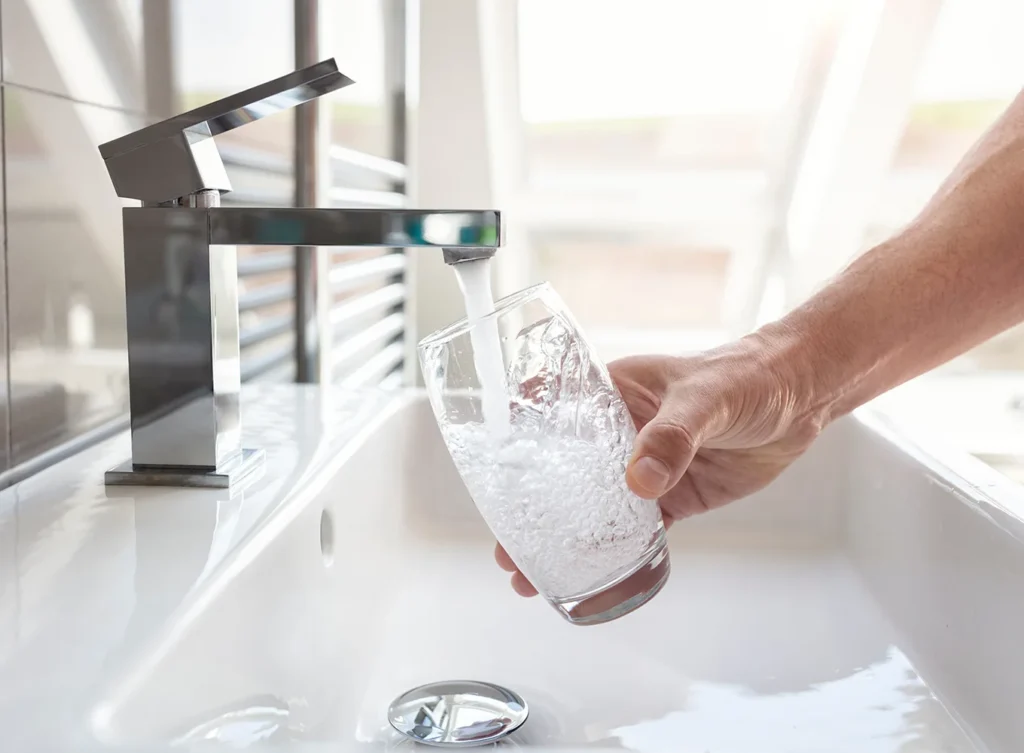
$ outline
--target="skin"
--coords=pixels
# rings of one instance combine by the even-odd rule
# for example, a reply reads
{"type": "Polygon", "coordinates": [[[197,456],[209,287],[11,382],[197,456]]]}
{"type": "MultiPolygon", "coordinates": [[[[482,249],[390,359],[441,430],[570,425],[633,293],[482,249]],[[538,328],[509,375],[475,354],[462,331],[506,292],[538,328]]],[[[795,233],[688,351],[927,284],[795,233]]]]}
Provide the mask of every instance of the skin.
{"type": "MultiPolygon", "coordinates": [[[[1024,320],[1024,91],[958,164],[921,213],[897,235],[858,258],[808,301],[785,316],[738,341],[696,357],[642,356],[614,362],[608,367],[638,427],[638,434],[626,481],[640,497],[659,500],[667,524],[726,504],[763,488],[801,455],[828,424],[886,391],[953,358],[1024,320]]],[[[526,597],[537,593],[499,545],[495,559],[510,574],[514,590],[526,597]]]]}

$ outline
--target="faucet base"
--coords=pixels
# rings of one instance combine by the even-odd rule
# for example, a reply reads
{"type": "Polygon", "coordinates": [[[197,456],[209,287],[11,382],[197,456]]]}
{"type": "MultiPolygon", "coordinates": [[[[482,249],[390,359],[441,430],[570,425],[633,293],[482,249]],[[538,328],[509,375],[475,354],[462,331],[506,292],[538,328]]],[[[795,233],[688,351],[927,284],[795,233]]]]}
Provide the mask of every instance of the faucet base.
{"type": "Polygon", "coordinates": [[[265,452],[261,449],[243,449],[241,456],[213,471],[164,468],[136,468],[130,459],[105,473],[104,483],[108,486],[153,486],[227,489],[235,486],[261,468],[265,459],[265,452]]]}

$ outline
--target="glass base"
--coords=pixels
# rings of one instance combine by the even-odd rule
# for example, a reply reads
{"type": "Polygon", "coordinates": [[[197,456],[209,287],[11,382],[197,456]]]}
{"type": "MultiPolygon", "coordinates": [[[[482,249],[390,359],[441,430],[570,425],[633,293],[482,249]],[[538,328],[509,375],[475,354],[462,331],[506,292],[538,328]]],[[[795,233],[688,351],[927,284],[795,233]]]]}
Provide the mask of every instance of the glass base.
{"type": "Polygon", "coordinates": [[[636,610],[651,599],[662,589],[670,573],[670,560],[667,545],[663,537],[660,545],[635,569],[615,583],[598,591],[573,598],[550,602],[565,619],[575,625],[594,625],[609,622],[636,610]]]}

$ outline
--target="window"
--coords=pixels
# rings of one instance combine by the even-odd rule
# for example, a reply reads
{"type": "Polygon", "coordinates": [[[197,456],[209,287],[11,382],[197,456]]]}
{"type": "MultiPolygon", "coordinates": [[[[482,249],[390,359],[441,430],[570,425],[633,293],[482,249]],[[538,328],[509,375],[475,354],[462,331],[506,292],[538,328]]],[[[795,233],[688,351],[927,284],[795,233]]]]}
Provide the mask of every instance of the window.
{"type": "Polygon", "coordinates": [[[751,1],[647,0],[626,4],[609,0],[520,0],[519,48],[522,116],[528,164],[524,217],[530,236],[536,277],[551,280],[606,358],[637,350],[700,347],[728,336],[735,325],[736,268],[761,250],[769,228],[778,156],[784,147],[786,118],[813,13],[811,0],[751,1]]]}
{"type": "Polygon", "coordinates": [[[889,235],[913,217],[973,143],[1015,97],[1024,82],[1024,52],[1016,32],[1024,23],[1024,6],[1014,0],[946,0],[938,20],[917,82],[904,129],[894,154],[883,188],[873,209],[866,237],[866,245],[889,235]]]}
{"type": "MultiPolygon", "coordinates": [[[[697,350],[731,338],[798,303],[855,256],[895,232],[915,215],[960,158],[1022,88],[1024,56],[1017,34],[1024,25],[1024,6],[1016,0],[945,0],[932,6],[877,0],[864,2],[653,0],[519,0],[520,124],[528,162],[519,208],[536,278],[552,281],[606,359],[640,351],[697,350]]],[[[912,383],[879,402],[912,423],[1024,479],[1019,437],[1024,433],[1024,391],[1019,386],[1024,363],[1024,327],[988,342],[948,367],[912,383]],[[956,415],[933,411],[936,404],[969,406],[956,415]]]]}
{"type": "Polygon", "coordinates": [[[330,98],[330,142],[380,157],[392,158],[385,81],[385,0],[327,0],[321,5],[324,21],[323,57],[334,56],[339,69],[355,81],[354,85],[347,87],[330,98]]]}

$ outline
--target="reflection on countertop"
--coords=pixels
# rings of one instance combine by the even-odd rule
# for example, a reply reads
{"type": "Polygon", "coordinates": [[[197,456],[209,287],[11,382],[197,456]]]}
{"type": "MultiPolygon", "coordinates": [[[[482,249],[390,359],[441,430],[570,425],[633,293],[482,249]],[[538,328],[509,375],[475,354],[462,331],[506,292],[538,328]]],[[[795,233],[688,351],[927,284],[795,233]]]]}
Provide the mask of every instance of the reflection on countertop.
{"type": "Polygon", "coordinates": [[[654,719],[611,731],[613,736],[621,740],[626,748],[637,751],[656,750],[659,742],[668,739],[685,740],[691,750],[756,750],[760,753],[817,753],[826,749],[833,753],[902,753],[906,751],[945,751],[949,753],[974,753],[973,745],[898,648],[891,645],[885,658],[855,671],[797,692],[759,695],[742,686],[696,682],[691,685],[688,708],[654,719]],[[750,730],[758,730],[759,739],[754,743],[750,730]]]}

